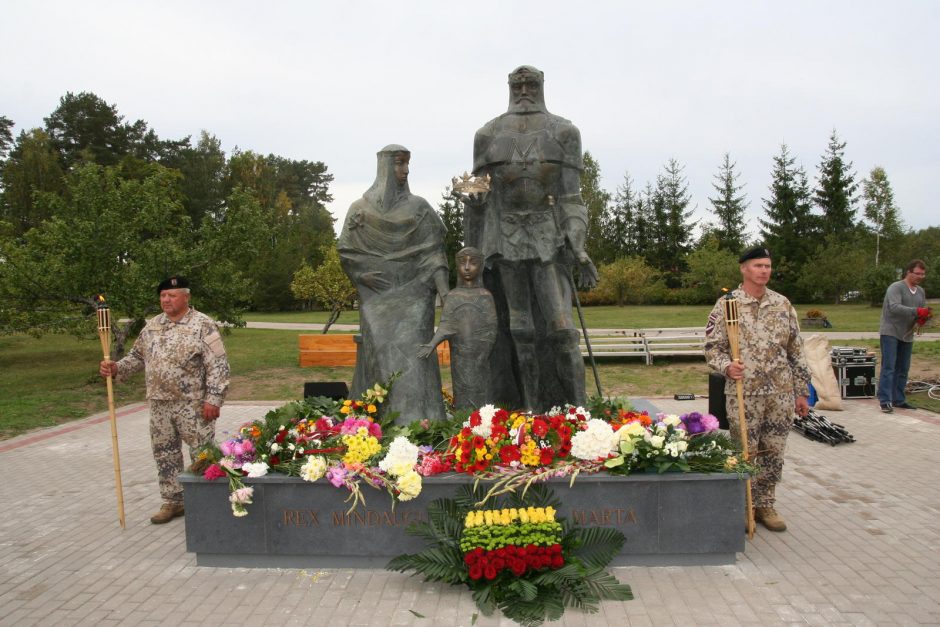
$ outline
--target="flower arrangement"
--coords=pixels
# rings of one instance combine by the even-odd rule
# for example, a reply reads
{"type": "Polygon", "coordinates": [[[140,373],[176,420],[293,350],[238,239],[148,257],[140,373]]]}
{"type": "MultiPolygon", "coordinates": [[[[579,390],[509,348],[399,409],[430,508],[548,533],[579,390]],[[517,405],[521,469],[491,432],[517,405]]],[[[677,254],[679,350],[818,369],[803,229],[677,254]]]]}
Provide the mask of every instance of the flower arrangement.
{"type": "Polygon", "coordinates": [[[532,483],[554,477],[570,476],[572,483],[581,472],[594,473],[603,471],[624,475],[634,472],[656,471],[731,472],[748,473],[755,469],[740,460],[734,444],[728,436],[718,432],[718,420],[713,415],[694,412],[679,416],[659,414],[653,419],[647,413],[637,412],[617,401],[600,402],[592,399],[591,408],[601,417],[593,417],[591,411],[581,407],[554,408],[546,414],[511,412],[488,405],[472,412],[466,420],[452,427],[460,430],[450,438],[445,458],[456,471],[493,481],[491,488],[479,505],[485,504],[490,498],[522,488],[527,489],[532,483]]]}
{"type": "Polygon", "coordinates": [[[393,498],[404,501],[415,498],[422,490],[422,476],[443,472],[451,467],[444,458],[429,447],[417,447],[404,436],[384,438],[393,416],[384,427],[377,414],[388,393],[387,388],[377,384],[365,392],[360,400],[345,400],[333,403],[321,398],[315,406],[305,402],[295,402],[268,413],[265,418],[242,426],[236,435],[218,445],[210,444],[199,455],[201,462],[194,470],[201,470],[205,479],[229,478],[230,502],[234,516],[247,516],[247,505],[252,504],[253,488],[245,485],[244,480],[276,472],[314,482],[324,478],[337,488],[346,488],[350,493],[351,509],[365,501],[359,484],[385,489],[393,498]]]}
{"type": "Polygon", "coordinates": [[[402,572],[415,571],[427,580],[468,586],[479,609],[488,616],[498,609],[508,618],[526,626],[560,618],[567,606],[595,613],[602,599],[628,600],[633,598],[630,586],[621,583],[604,569],[624,544],[624,535],[614,528],[582,528],[556,516],[560,503],[549,488],[539,485],[523,494],[511,494],[495,509],[479,510],[473,505],[481,500],[481,491],[465,486],[454,499],[442,499],[432,502],[427,509],[427,522],[414,523],[407,532],[425,538],[430,546],[421,553],[400,555],[391,561],[386,568],[402,572]]]}
{"type": "Polygon", "coordinates": [[[549,507],[508,508],[499,510],[471,510],[466,516],[460,546],[471,579],[478,580],[482,577],[492,580],[504,569],[509,569],[516,576],[544,568],[560,569],[565,563],[561,553],[561,524],[555,521],[555,508],[549,507]]]}
{"type": "Polygon", "coordinates": [[[472,413],[459,432],[451,438],[449,452],[453,457],[455,471],[471,474],[481,473],[499,467],[518,469],[542,467],[551,465],[556,459],[563,460],[570,456],[572,445],[572,435],[590,414],[582,408],[569,408],[565,411],[554,410],[545,415],[511,412],[487,405],[472,413]]]}
{"type": "Polygon", "coordinates": [[[655,422],[645,415],[638,415],[621,422],[615,430],[615,451],[603,464],[608,470],[616,474],[627,474],[637,471],[654,471],[661,473],[671,470],[689,472],[747,472],[752,469],[738,458],[738,453],[729,437],[718,432],[718,420],[712,415],[693,412],[687,414],[677,415],[657,414],[655,422]]]}

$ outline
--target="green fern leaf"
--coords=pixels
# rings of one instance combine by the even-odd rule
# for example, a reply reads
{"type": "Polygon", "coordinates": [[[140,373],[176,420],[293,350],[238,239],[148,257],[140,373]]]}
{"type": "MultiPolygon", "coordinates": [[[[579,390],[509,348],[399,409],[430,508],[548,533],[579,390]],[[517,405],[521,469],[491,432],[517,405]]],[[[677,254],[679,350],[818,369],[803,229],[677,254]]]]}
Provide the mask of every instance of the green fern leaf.
{"type": "Polygon", "coordinates": [[[581,528],[574,530],[573,535],[575,540],[573,554],[577,558],[589,568],[602,568],[607,566],[611,560],[621,549],[625,541],[625,536],[619,530],[607,527],[592,527],[588,528],[581,528]]]}

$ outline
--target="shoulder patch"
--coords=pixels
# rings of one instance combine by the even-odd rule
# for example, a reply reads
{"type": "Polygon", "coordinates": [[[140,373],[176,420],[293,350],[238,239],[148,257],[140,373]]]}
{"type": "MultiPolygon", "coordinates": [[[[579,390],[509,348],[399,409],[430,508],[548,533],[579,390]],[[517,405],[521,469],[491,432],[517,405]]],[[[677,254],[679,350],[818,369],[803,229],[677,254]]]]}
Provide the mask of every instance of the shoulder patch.
{"type": "Polygon", "coordinates": [[[710,313],[705,329],[705,336],[709,335],[714,330],[718,320],[718,312],[714,311],[710,313]]]}

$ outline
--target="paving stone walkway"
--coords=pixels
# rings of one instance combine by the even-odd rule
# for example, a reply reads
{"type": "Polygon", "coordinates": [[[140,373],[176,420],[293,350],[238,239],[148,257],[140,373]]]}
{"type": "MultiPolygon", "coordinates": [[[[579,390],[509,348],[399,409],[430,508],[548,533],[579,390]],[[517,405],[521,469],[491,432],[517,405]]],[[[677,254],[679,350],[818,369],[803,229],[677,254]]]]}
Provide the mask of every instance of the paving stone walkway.
{"type": "MultiPolygon", "coordinates": [[[[195,555],[186,552],[182,519],[155,527],[148,518],[159,506],[154,463],[150,454],[146,404],[132,404],[117,411],[127,527],[122,530],[117,522],[110,430],[106,413],[0,442],[0,501],[5,505],[0,524],[0,625],[384,625],[459,626],[473,624],[475,609],[468,591],[382,570],[227,569],[195,566],[195,555]]],[[[791,434],[783,482],[778,489],[778,507],[791,529],[784,533],[770,533],[761,527],[733,566],[629,567],[612,569],[616,576],[633,587],[635,601],[604,603],[596,616],[568,611],[560,625],[891,625],[940,624],[940,482],[936,461],[940,443],[940,416],[926,412],[899,410],[885,416],[872,399],[846,400],[846,411],[827,414],[854,434],[858,442],[832,447],[791,434]]],[[[225,405],[219,424],[220,434],[263,414],[277,404],[235,403],[225,405]]],[[[706,411],[707,400],[649,399],[667,412],[706,411]]],[[[479,616],[475,625],[511,625],[506,619],[479,616]]]]}

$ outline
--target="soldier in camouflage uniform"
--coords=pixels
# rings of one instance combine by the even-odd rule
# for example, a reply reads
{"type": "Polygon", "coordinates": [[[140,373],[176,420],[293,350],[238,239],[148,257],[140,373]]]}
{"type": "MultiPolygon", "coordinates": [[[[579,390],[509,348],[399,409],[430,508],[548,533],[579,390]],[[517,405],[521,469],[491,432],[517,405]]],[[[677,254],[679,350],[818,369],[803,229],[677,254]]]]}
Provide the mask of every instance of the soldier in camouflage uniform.
{"type": "Polygon", "coordinates": [[[215,427],[229,382],[229,366],[220,334],[214,320],[190,307],[188,283],[184,277],[171,277],[159,284],[158,291],[163,312],[149,321],[138,337],[131,351],[120,362],[102,361],[100,367],[101,376],[114,376],[120,381],[144,369],[151,413],[150,428],[152,448],[158,471],[158,479],[163,505],[150,521],[155,524],[165,523],[184,514],[182,488],[176,476],[183,470],[182,441],[189,445],[191,458],[195,449],[214,438],[215,427]]]}
{"type": "Polygon", "coordinates": [[[744,283],[731,293],[738,299],[740,362],[732,362],[723,305],[720,299],[709,315],[706,331],[705,352],[709,366],[726,376],[727,409],[731,435],[736,438],[740,432],[736,380],[743,380],[745,412],[749,456],[761,468],[752,481],[752,494],[756,520],[772,531],[785,531],[786,524],[774,508],[774,488],[781,478],[786,441],[796,413],[804,417],[809,411],[807,398],[810,374],[804,355],[797,315],[788,299],[766,287],[771,275],[771,259],[768,249],[758,247],[745,252],[739,260],[744,283]]]}

